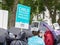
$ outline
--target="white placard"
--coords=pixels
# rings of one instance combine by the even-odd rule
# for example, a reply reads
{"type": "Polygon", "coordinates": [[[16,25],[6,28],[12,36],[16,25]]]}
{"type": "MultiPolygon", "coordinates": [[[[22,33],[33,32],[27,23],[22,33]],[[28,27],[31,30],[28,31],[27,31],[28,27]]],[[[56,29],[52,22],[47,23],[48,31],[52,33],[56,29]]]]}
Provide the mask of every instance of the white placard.
{"type": "Polygon", "coordinates": [[[59,24],[58,23],[54,23],[53,25],[56,30],[59,29],[59,24]]]}
{"type": "Polygon", "coordinates": [[[3,12],[4,11],[0,10],[0,28],[2,28],[3,24],[2,26],[3,18],[3,12]]]}
{"type": "Polygon", "coordinates": [[[18,29],[19,28],[21,27],[23,29],[28,29],[29,28],[29,24],[20,22],[16,22],[15,25],[18,29]]]}
{"type": "Polygon", "coordinates": [[[8,27],[8,11],[6,10],[0,10],[0,28],[2,28],[7,29],[8,27]]]}

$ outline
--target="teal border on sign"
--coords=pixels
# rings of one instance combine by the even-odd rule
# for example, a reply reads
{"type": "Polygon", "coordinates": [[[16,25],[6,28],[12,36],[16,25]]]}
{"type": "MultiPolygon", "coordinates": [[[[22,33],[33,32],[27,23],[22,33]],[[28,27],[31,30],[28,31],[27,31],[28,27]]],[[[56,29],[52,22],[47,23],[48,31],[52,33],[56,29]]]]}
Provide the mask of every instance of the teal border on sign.
{"type": "Polygon", "coordinates": [[[30,19],[30,12],[31,8],[27,6],[20,4],[17,5],[16,17],[16,22],[28,23],[29,23],[30,19]]]}

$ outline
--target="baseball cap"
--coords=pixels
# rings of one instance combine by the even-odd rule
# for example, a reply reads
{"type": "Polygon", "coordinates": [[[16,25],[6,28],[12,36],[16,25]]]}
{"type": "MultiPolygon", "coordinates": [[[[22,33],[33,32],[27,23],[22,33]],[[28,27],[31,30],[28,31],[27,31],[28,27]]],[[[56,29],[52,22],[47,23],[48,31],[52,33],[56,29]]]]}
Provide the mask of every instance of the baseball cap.
{"type": "Polygon", "coordinates": [[[38,31],[38,28],[34,27],[30,29],[32,30],[30,31],[38,31]]]}

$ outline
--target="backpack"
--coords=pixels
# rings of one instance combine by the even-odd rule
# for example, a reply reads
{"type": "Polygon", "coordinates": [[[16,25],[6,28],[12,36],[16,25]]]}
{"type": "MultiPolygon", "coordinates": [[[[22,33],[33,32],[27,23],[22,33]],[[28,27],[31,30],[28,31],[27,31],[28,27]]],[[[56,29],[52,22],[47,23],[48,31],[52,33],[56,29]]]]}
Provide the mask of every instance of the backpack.
{"type": "Polygon", "coordinates": [[[44,33],[44,37],[45,45],[54,45],[54,37],[51,31],[50,30],[46,30],[45,35],[44,33]]]}
{"type": "Polygon", "coordinates": [[[15,41],[12,41],[10,45],[27,45],[27,43],[23,41],[17,40],[13,40],[15,41]]]}

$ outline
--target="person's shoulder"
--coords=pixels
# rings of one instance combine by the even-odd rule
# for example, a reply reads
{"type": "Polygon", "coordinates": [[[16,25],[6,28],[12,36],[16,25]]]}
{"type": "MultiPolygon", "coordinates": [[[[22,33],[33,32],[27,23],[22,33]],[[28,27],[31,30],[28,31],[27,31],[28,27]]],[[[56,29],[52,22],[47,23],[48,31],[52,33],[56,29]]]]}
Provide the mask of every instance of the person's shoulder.
{"type": "Polygon", "coordinates": [[[27,39],[32,39],[34,36],[30,37],[27,39]]]}
{"type": "Polygon", "coordinates": [[[36,38],[41,41],[42,41],[44,40],[40,37],[36,38]]]}
{"type": "Polygon", "coordinates": [[[35,36],[31,36],[33,37],[28,38],[28,40],[32,40],[35,39],[35,36]]]}

